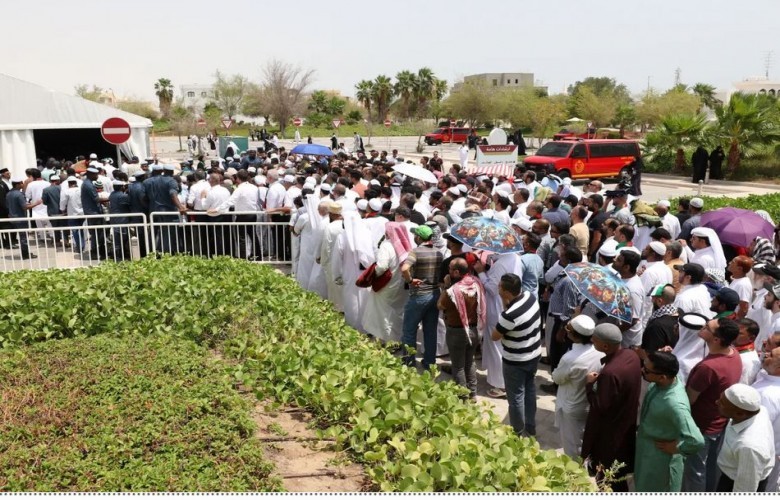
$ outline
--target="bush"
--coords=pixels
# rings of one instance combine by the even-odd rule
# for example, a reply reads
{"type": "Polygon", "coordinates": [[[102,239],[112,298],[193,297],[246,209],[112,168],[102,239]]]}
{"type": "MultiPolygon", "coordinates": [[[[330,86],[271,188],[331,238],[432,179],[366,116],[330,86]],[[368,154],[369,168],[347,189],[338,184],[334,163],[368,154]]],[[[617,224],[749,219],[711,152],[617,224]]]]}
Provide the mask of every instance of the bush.
{"type": "MultiPolygon", "coordinates": [[[[731,207],[745,209],[754,211],[759,210],[763,210],[767,211],[775,222],[780,222],[780,193],[775,194],[757,195],[750,195],[746,197],[734,198],[723,196],[700,196],[704,202],[704,207],[705,211],[713,210],[725,207],[731,207]]],[[[676,207],[678,198],[670,200],[673,207],[676,207]]]]}
{"type": "Polygon", "coordinates": [[[310,409],[330,427],[325,432],[367,464],[369,474],[381,490],[494,491],[586,491],[594,488],[581,464],[552,450],[541,451],[536,440],[518,438],[492,411],[461,400],[464,390],[451,383],[437,383],[431,372],[420,375],[402,365],[398,359],[348,326],[330,304],[267,267],[228,258],[209,260],[185,257],[168,257],[160,259],[149,258],[136,263],[104,263],[99,269],[9,273],[0,294],[0,339],[7,347],[54,338],[102,334],[121,335],[140,332],[186,338],[210,345],[222,342],[225,354],[240,361],[233,375],[238,382],[254,388],[259,398],[273,397],[281,403],[292,403],[310,409]]]}

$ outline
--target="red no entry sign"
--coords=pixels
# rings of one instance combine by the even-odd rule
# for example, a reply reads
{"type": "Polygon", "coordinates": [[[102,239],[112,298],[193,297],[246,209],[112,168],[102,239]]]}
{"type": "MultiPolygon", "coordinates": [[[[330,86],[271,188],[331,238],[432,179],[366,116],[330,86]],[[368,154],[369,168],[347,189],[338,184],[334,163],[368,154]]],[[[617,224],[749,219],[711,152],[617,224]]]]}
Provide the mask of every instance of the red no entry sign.
{"type": "Polygon", "coordinates": [[[131,129],[129,123],[123,119],[118,117],[114,117],[106,120],[101,127],[101,133],[104,139],[109,143],[115,145],[120,145],[126,142],[131,137],[131,129]]]}
{"type": "Polygon", "coordinates": [[[384,126],[390,128],[392,124],[392,121],[390,119],[386,119],[384,122],[384,126]]]}
{"type": "Polygon", "coordinates": [[[302,120],[299,118],[295,118],[293,121],[294,126],[298,127],[302,124],[302,120]]]}

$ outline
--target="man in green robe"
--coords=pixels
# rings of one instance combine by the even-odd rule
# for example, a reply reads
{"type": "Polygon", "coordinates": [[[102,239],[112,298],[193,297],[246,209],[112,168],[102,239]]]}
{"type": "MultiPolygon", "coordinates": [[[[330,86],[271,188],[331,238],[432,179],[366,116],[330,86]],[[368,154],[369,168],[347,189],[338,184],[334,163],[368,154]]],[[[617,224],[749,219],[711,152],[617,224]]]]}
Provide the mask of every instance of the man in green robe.
{"type": "Polygon", "coordinates": [[[679,368],[679,364],[674,354],[658,351],[650,351],[643,365],[642,373],[645,380],[650,383],[642,405],[636,444],[635,467],[634,476],[635,492],[681,492],[684,465],[684,457],[696,453],[704,446],[704,438],[692,417],[689,400],[684,387],[676,378],[679,368]]]}

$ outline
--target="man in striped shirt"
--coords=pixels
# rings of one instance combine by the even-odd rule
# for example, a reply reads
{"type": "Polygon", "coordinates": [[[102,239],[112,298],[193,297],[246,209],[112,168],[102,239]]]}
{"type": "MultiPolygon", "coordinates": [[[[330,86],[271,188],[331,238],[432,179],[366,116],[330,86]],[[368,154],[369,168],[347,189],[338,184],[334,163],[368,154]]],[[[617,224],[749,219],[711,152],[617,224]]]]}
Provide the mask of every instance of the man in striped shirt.
{"type": "Polygon", "coordinates": [[[536,390],[534,381],[541,353],[541,320],[539,307],[536,297],[527,291],[523,291],[521,278],[515,274],[507,273],[502,276],[499,285],[499,295],[506,306],[492,334],[492,340],[502,340],[503,372],[508,403],[510,423],[517,435],[534,436],[536,432],[535,420],[536,406],[536,390]]]}

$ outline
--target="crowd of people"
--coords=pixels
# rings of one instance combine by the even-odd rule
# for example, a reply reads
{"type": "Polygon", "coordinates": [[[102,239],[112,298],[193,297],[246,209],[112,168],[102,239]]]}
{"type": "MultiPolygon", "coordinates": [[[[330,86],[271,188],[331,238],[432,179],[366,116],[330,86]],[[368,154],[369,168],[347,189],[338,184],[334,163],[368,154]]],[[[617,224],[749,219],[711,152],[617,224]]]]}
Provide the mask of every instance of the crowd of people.
{"type": "MultiPolygon", "coordinates": [[[[519,436],[536,435],[536,373],[548,369],[554,382],[541,388],[556,396],[555,422],[565,454],[582,457],[597,479],[614,476],[613,490],[627,490],[626,476],[632,474],[635,491],[778,491],[780,420],[780,279],[775,242],[758,236],[745,248],[723,244],[714,230],[702,226],[701,215],[706,208],[701,198],[680,199],[676,208],[666,199],[650,203],[621,189],[607,190],[599,179],[581,185],[518,167],[510,178],[471,174],[456,163],[447,168],[441,157],[423,158],[420,163],[438,179],[433,184],[394,172],[403,159],[396,152],[363,151],[358,139],[352,152],[340,144],[333,157],[290,156],[282,147],[269,152],[251,150],[223,160],[185,162],[177,168],[135,159],[116,168],[107,161],[85,158],[83,179],[72,165],[49,161],[15,179],[2,168],[2,217],[31,217],[56,225],[56,215],[101,214],[106,204],[111,215],[163,212],[176,224],[242,222],[241,230],[222,233],[238,249],[231,254],[222,240],[205,244],[190,236],[155,234],[161,251],[256,257],[258,247],[291,265],[298,284],[330,301],[352,327],[380,342],[399,345],[404,363],[426,369],[447,355],[451,365],[439,363],[472,398],[477,397],[477,357],[487,373],[488,397],[507,397],[510,425],[519,436]],[[566,267],[582,261],[605,267],[630,294],[631,321],[610,317],[567,276],[566,267]],[[486,217],[512,228],[524,251],[515,253],[491,253],[468,247],[451,227],[470,217],[486,217]],[[421,356],[416,352],[419,329],[422,333],[421,356]],[[272,228],[257,225],[262,221],[276,222],[272,228]],[[188,215],[184,222],[174,212],[188,215]]],[[[106,245],[97,232],[78,240],[74,230],[70,244],[79,248],[87,242],[97,258],[106,245]]],[[[20,233],[3,234],[3,244],[30,255],[20,233]]]]}

